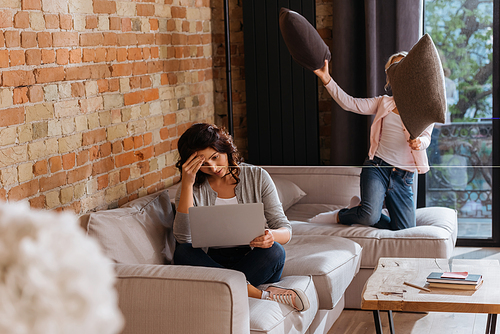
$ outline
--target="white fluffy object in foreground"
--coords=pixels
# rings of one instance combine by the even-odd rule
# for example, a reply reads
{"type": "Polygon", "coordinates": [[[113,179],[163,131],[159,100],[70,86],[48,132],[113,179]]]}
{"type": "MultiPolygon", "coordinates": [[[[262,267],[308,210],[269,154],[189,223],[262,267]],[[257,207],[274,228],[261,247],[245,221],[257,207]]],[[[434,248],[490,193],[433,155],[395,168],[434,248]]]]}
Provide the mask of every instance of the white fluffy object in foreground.
{"type": "Polygon", "coordinates": [[[10,203],[0,202],[0,333],[19,334],[113,334],[119,332],[123,325],[123,318],[117,306],[117,294],[114,288],[115,279],[112,264],[102,253],[97,243],[85,235],[78,225],[77,218],[72,214],[67,213],[59,214],[48,211],[31,210],[25,202],[10,203]]]}

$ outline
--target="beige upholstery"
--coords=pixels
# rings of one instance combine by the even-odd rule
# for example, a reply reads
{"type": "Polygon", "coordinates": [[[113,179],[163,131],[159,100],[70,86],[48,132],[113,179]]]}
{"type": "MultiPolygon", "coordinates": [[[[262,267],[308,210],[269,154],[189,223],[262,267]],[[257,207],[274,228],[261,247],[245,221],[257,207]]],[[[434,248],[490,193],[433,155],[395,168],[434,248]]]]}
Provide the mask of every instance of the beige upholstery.
{"type": "Polygon", "coordinates": [[[360,308],[361,292],[365,282],[375,267],[380,257],[412,257],[445,258],[451,257],[457,239],[457,216],[454,210],[440,207],[422,208],[416,210],[416,227],[399,231],[382,230],[364,226],[346,226],[339,224],[314,224],[308,223],[309,219],[320,213],[342,208],[348,204],[352,196],[359,195],[359,176],[362,169],[354,167],[318,166],[314,167],[296,166],[291,167],[275,166],[264,166],[273,178],[284,178],[294,183],[307,194],[285,212],[291,222],[294,238],[298,238],[302,236],[334,236],[353,241],[360,245],[363,249],[361,257],[360,271],[353,280],[345,293],[345,305],[349,308],[360,308]]]}

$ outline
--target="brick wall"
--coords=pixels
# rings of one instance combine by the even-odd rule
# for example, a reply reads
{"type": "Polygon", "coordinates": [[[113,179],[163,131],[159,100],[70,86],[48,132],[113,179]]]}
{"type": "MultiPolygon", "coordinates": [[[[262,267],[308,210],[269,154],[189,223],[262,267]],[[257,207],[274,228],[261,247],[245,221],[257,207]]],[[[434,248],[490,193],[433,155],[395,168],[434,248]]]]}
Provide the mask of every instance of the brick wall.
{"type": "Polygon", "coordinates": [[[69,210],[79,213],[116,206],[138,197],[161,189],[171,184],[175,177],[176,139],[193,121],[214,121],[214,89],[212,69],[212,45],[210,0],[119,1],[93,0],[0,0],[0,199],[12,201],[27,199],[32,207],[59,210],[69,210]]]}
{"type": "MultiPolygon", "coordinates": [[[[242,0],[229,0],[230,33],[231,41],[231,50],[233,97],[233,118],[235,143],[245,159],[248,157],[245,84],[243,30],[243,21],[242,0]]],[[[214,58],[215,121],[218,125],[227,126],[226,64],[225,59],[223,10],[222,1],[215,1],[213,5],[213,20],[214,58]]],[[[322,165],[330,165],[330,131],[331,121],[332,99],[319,80],[319,112],[320,158],[322,165]]],[[[316,28],[327,45],[331,47],[332,39],[331,32],[333,21],[331,0],[316,0],[316,28]]]]}

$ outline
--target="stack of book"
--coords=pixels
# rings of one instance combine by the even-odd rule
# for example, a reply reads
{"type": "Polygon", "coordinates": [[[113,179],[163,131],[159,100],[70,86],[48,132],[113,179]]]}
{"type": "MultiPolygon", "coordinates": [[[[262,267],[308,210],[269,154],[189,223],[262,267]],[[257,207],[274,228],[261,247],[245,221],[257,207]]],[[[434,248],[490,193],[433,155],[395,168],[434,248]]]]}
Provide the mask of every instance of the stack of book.
{"type": "Polygon", "coordinates": [[[477,290],[481,285],[483,281],[482,275],[478,274],[470,274],[467,272],[447,272],[443,273],[437,272],[432,272],[427,278],[427,282],[429,283],[429,287],[468,290],[477,290]]]}

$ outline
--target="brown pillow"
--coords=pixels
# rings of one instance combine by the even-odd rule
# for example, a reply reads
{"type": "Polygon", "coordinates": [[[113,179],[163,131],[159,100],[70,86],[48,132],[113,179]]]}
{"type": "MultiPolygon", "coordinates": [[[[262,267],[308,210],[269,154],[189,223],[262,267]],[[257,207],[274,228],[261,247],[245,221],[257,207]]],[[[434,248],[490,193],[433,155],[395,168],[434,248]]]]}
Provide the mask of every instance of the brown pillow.
{"type": "Polygon", "coordinates": [[[446,100],[444,74],[439,56],[436,48],[430,36],[426,34],[412,47],[407,56],[400,61],[391,65],[387,70],[388,79],[391,86],[395,102],[403,123],[410,134],[410,139],[416,139],[431,123],[445,123],[446,100]]]}
{"type": "Polygon", "coordinates": [[[281,33],[291,55],[296,62],[305,68],[312,71],[322,68],[324,65],[324,59],[330,61],[331,57],[330,50],[318,33],[316,29],[301,15],[286,8],[281,8],[279,18],[279,22],[281,33]]]}

